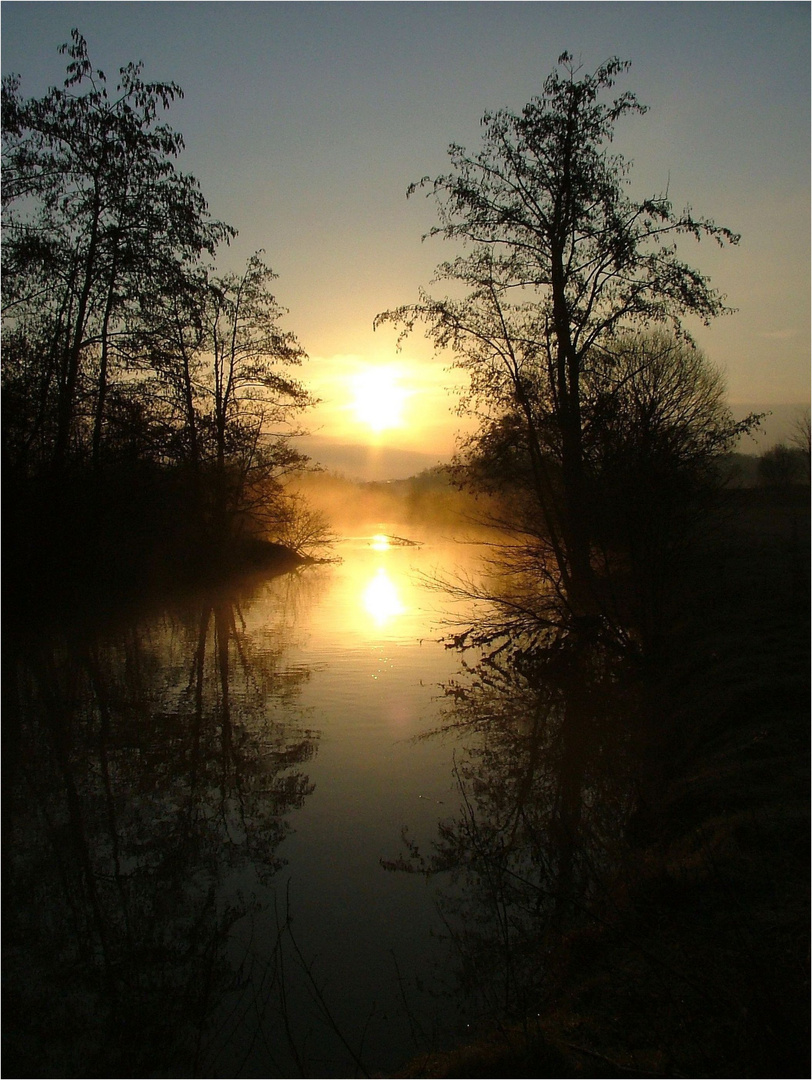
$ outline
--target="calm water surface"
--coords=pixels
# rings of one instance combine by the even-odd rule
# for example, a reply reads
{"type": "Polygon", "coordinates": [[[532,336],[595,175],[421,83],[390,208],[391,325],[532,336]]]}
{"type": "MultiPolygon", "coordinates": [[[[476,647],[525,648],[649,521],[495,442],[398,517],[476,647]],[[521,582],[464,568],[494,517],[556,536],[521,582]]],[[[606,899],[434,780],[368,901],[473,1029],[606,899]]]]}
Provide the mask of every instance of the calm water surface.
{"type": "Polygon", "coordinates": [[[454,814],[459,802],[453,771],[454,744],[448,739],[415,740],[437,726],[443,704],[440,686],[460,668],[460,657],[440,644],[443,596],[424,587],[418,575],[474,564],[476,549],[447,541],[400,547],[359,536],[336,546],[341,562],[211,593],[118,627],[30,641],[7,660],[10,715],[6,773],[6,1065],[10,1076],[351,1076],[391,1069],[466,1020],[440,992],[446,955],[432,881],[381,867],[403,852],[401,832],[428,849],[440,818],[454,814]]]}

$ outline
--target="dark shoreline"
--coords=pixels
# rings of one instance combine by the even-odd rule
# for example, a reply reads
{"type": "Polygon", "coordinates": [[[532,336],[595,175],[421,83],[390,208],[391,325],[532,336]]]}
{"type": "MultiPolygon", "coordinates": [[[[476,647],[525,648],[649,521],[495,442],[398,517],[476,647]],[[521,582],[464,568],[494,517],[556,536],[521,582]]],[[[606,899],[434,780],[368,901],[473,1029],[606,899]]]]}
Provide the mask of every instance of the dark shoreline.
{"type": "Polygon", "coordinates": [[[292,573],[319,561],[282,544],[256,539],[243,539],[218,548],[202,543],[153,552],[146,550],[125,562],[116,559],[92,563],[77,553],[66,550],[55,552],[52,545],[29,545],[27,552],[5,552],[3,588],[3,627],[12,636],[41,632],[49,627],[62,630],[78,625],[114,623],[138,610],[151,610],[206,590],[220,589],[239,590],[242,582],[292,573]]]}
{"type": "Polygon", "coordinates": [[[493,1017],[474,1042],[418,1056],[393,1076],[403,1077],[809,1076],[809,535],[809,489],[782,491],[754,490],[727,492],[724,526],[684,598],[685,617],[672,639],[670,657],[651,685],[651,724],[657,726],[636,812],[629,826],[626,861],[594,908],[592,924],[563,938],[539,962],[556,970],[544,1000],[525,1018],[493,1017]]]}

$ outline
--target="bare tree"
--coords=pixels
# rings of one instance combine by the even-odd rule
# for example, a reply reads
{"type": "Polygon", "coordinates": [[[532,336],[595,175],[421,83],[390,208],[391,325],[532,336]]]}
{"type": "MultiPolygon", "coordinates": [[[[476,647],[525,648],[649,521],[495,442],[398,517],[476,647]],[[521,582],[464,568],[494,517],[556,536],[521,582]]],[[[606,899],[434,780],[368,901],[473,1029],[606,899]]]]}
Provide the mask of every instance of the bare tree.
{"type": "Polygon", "coordinates": [[[803,453],[804,458],[806,478],[809,483],[812,461],[812,436],[810,420],[810,411],[808,407],[799,414],[795,421],[790,439],[791,444],[803,453]]]}
{"type": "Polygon", "coordinates": [[[484,437],[507,416],[522,429],[536,512],[543,520],[571,622],[591,621],[600,607],[595,588],[588,513],[585,381],[611,380],[617,337],[636,325],[665,324],[680,330],[683,317],[691,314],[707,322],[727,309],[705,276],[679,259],[675,242],[681,237],[710,238],[722,245],[738,243],[738,235],[688,211],[675,212],[666,194],[635,200],[627,195],[629,164],[609,150],[617,122],[627,115],[645,112],[632,92],[603,100],[629,64],[614,58],[583,77],[570,54],[565,52],[542,90],[518,115],[505,110],[484,116],[483,148],[474,154],[457,145],[450,146],[451,172],[419,183],[437,198],[440,223],[431,232],[466,245],[467,252],[439,265],[437,279],[451,284],[454,296],[438,299],[423,291],[418,302],[379,315],[378,322],[398,322],[407,333],[419,321],[439,349],[452,348],[471,381],[466,406],[479,417],[484,437]]]}

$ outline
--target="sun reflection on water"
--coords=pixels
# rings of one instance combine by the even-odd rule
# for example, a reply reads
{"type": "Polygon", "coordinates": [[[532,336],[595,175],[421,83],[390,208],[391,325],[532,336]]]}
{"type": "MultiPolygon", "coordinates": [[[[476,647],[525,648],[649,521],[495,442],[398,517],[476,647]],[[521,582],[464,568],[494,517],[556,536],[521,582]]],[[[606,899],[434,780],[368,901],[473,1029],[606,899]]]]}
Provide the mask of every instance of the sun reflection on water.
{"type": "Polygon", "coordinates": [[[404,613],[406,609],[401,601],[399,593],[384,567],[379,567],[376,574],[364,589],[362,596],[362,602],[365,610],[379,628],[383,627],[394,618],[404,613]]]}
{"type": "Polygon", "coordinates": [[[373,536],[370,546],[373,550],[380,551],[389,550],[391,546],[388,537],[384,534],[377,534],[373,536]]]}

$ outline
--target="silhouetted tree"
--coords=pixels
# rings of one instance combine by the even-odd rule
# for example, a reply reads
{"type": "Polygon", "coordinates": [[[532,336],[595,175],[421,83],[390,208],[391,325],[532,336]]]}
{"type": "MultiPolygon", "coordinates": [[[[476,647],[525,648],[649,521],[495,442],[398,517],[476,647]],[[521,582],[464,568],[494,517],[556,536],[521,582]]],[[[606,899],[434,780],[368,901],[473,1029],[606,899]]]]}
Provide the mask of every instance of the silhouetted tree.
{"type": "Polygon", "coordinates": [[[202,270],[185,278],[176,292],[155,296],[135,360],[153,373],[149,386],[152,397],[163,404],[168,446],[172,446],[176,461],[187,465],[191,483],[197,494],[201,523],[213,537],[224,539],[240,521],[256,529],[286,516],[279,504],[281,478],[306,460],[291,443],[297,432],[294,416],[314,401],[301,382],[290,374],[307,356],[294,334],[281,329],[280,321],[285,313],[270,289],[275,276],[258,252],[250,258],[243,273],[218,276],[202,270]]]}
{"type": "Polygon", "coordinates": [[[678,598],[690,555],[700,540],[722,478],[721,461],[742,433],[751,429],[761,419],[754,413],[736,423],[726,403],[723,376],[692,343],[658,330],[617,338],[610,370],[584,373],[584,438],[591,535],[601,551],[605,572],[604,603],[611,604],[620,622],[631,622],[651,649],[665,626],[670,603],[678,598]]]}
{"type": "Polygon", "coordinates": [[[16,75],[3,82],[3,448],[22,563],[55,562],[55,550],[32,552],[29,538],[55,535],[55,520],[71,519],[71,529],[60,533],[59,547],[92,568],[102,553],[187,550],[190,544],[226,541],[251,520],[287,519],[279,479],[304,458],[292,448],[289,416],[312,399],[290,372],[306,355],[292,334],[279,328],[283,310],[269,288],[274,276],[257,253],[242,274],[219,276],[202,261],[235,231],[210,217],[197,181],[175,167],[184,140],[160,118],[182,92],[175,83],[145,83],[138,63],[121,69],[115,92],[89,58],[85,40],[76,29],[62,51],[70,57],[63,89],[52,88],[42,99],[23,100],[16,75]]]}
{"type": "Polygon", "coordinates": [[[630,65],[614,58],[582,78],[570,54],[563,53],[543,89],[518,115],[505,110],[484,116],[483,148],[473,155],[457,144],[450,147],[451,173],[419,182],[437,198],[440,222],[431,232],[467,244],[468,252],[438,266],[437,279],[451,283],[455,298],[436,299],[424,291],[418,303],[384,313],[377,322],[395,321],[408,331],[420,320],[439,349],[450,347],[471,380],[465,405],[481,419],[484,434],[501,422],[520,425],[527,450],[530,488],[544,525],[560,582],[561,595],[576,622],[601,610],[595,592],[590,531],[584,406],[587,377],[593,387],[614,370],[617,337],[636,325],[663,324],[678,328],[689,313],[707,321],[725,311],[722,299],[702,274],[679,259],[675,243],[680,236],[711,237],[721,244],[736,243],[739,236],[688,210],[676,214],[666,194],[635,201],[626,194],[629,164],[609,150],[616,124],[624,116],[645,111],[631,92],[610,101],[601,100],[630,65]]]}
{"type": "Polygon", "coordinates": [[[196,179],[178,172],[173,161],[183,148],[183,137],[159,121],[159,114],[183,93],[175,83],[144,83],[139,63],[121,68],[114,94],[109,93],[105,74],[90,62],[85,39],[74,29],[71,43],[60,48],[70,56],[64,88],[51,88],[43,98],[22,100],[16,75],[4,80],[2,95],[3,135],[3,203],[4,321],[7,330],[26,342],[27,348],[14,350],[3,375],[30,400],[25,445],[41,438],[56,467],[63,467],[71,450],[81,448],[99,460],[112,367],[121,355],[121,344],[138,324],[141,302],[155,288],[171,289],[179,268],[194,263],[234,231],[210,218],[196,179]]]}
{"type": "Polygon", "coordinates": [[[761,455],[758,462],[758,471],[760,483],[765,487],[777,489],[784,489],[799,481],[805,462],[803,452],[789,446],[784,443],[779,443],[761,455]]]}
{"type": "Polygon", "coordinates": [[[208,294],[206,330],[211,359],[205,391],[208,401],[207,418],[210,426],[216,465],[216,519],[227,522],[237,513],[260,513],[268,498],[267,484],[305,460],[290,444],[288,417],[313,401],[303,385],[291,376],[289,367],[300,365],[306,354],[293,334],[280,330],[279,321],[285,312],[269,289],[275,276],[257,253],[250,258],[243,275],[228,275],[212,280],[208,294]]]}
{"type": "MultiPolygon", "coordinates": [[[[594,570],[593,588],[603,616],[610,620],[615,637],[626,638],[629,633],[650,652],[655,648],[681,595],[691,561],[707,534],[723,473],[721,462],[742,431],[748,430],[760,419],[753,414],[736,423],[726,403],[724,382],[719,371],[689,342],[659,330],[616,337],[612,368],[584,375],[582,388],[585,512],[594,570]]],[[[508,540],[491,558],[497,573],[478,593],[492,602],[493,610],[477,629],[480,642],[503,636],[533,638],[544,628],[558,627],[560,594],[549,586],[558,582],[548,569],[555,559],[545,520],[538,515],[530,444],[521,414],[515,409],[502,414],[470,438],[458,456],[457,473],[461,481],[499,495],[503,511],[488,518],[508,540]]],[[[546,494],[551,502],[561,498],[562,473],[555,427],[538,432],[545,465],[546,494]]]]}
{"type": "Polygon", "coordinates": [[[810,465],[812,461],[812,426],[810,422],[810,411],[808,408],[799,414],[794,424],[790,441],[794,447],[802,452],[805,464],[805,475],[808,483],[810,479],[810,465]]]}

